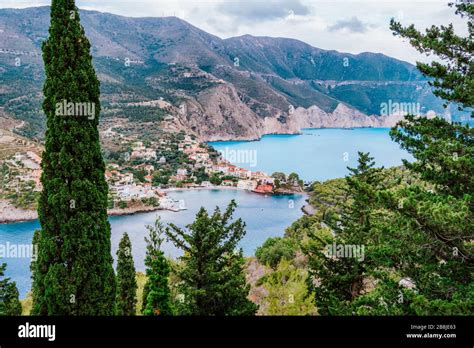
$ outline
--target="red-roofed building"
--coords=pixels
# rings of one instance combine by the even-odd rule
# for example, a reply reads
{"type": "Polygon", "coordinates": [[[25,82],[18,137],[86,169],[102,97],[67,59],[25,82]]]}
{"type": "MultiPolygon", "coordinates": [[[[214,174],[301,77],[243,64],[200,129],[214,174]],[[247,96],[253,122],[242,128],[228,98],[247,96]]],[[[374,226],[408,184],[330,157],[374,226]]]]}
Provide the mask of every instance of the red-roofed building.
{"type": "Polygon", "coordinates": [[[146,175],[148,176],[144,176],[145,181],[150,182],[152,181],[152,176],[150,175],[146,175]]]}
{"type": "Polygon", "coordinates": [[[272,193],[273,191],[273,186],[268,184],[263,184],[265,185],[258,185],[252,192],[265,194],[268,193],[272,193]]]}

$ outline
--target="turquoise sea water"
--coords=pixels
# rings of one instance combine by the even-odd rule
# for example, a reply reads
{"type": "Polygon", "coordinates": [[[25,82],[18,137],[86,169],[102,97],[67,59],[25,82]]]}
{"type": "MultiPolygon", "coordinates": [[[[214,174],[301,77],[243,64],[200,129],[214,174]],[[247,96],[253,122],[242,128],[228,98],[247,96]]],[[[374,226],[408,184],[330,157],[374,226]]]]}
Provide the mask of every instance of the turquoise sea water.
{"type": "Polygon", "coordinates": [[[411,156],[390,139],[389,129],[381,128],[364,128],[360,129],[303,129],[301,135],[266,135],[260,141],[246,142],[239,141],[223,142],[210,142],[215,149],[223,153],[225,158],[236,160],[238,166],[254,171],[263,171],[269,174],[276,172],[283,172],[287,174],[294,172],[298,173],[303,180],[319,181],[342,177],[348,174],[347,167],[353,167],[357,166],[358,151],[365,152],[370,152],[379,166],[391,167],[402,164],[401,158],[412,160],[411,156]]]}
{"type": "MultiPolygon", "coordinates": [[[[319,129],[317,130],[303,130],[302,135],[275,135],[265,136],[261,141],[251,142],[223,142],[211,143],[214,147],[237,160],[245,160],[237,165],[254,171],[261,170],[271,174],[278,170],[286,173],[297,172],[304,180],[323,180],[341,177],[347,174],[347,166],[357,166],[357,151],[370,152],[378,164],[386,167],[400,165],[402,158],[411,159],[409,155],[392,142],[388,134],[389,129],[357,129],[353,130],[333,129],[319,129]]],[[[231,199],[235,199],[239,205],[235,216],[244,220],[247,225],[247,234],[240,244],[246,255],[253,255],[256,249],[270,236],[282,236],[286,228],[302,215],[301,208],[304,204],[305,195],[267,197],[252,193],[233,190],[197,190],[195,191],[180,191],[169,193],[172,198],[184,201],[188,210],[177,213],[168,211],[163,211],[110,218],[112,229],[112,250],[114,257],[123,232],[128,232],[131,239],[134,259],[137,271],[144,271],[144,266],[146,225],[153,223],[156,216],[160,216],[164,223],[174,223],[181,227],[192,222],[201,205],[212,211],[217,205],[224,209],[231,199]]],[[[30,244],[35,230],[39,228],[38,220],[21,223],[0,225],[0,244],[30,244]]],[[[17,282],[21,297],[25,296],[31,286],[29,266],[31,259],[21,258],[0,259],[8,264],[7,275],[17,282]]],[[[169,243],[165,243],[163,247],[166,254],[170,256],[176,256],[180,253],[169,243]]]]}
{"type": "MultiPolygon", "coordinates": [[[[287,196],[271,196],[267,197],[253,193],[234,190],[196,190],[194,191],[180,191],[169,193],[170,197],[180,200],[184,200],[187,210],[179,212],[162,211],[110,218],[112,230],[112,251],[114,258],[121,236],[125,231],[129,234],[132,244],[132,250],[137,271],[144,271],[144,260],[146,249],[144,238],[147,234],[145,226],[153,223],[156,217],[160,216],[164,224],[173,223],[182,227],[192,222],[201,205],[212,211],[218,205],[223,211],[233,198],[239,203],[235,214],[235,218],[242,218],[247,226],[247,233],[240,244],[244,251],[245,255],[253,255],[257,247],[263,244],[266,239],[272,236],[280,236],[284,234],[285,228],[298,219],[302,214],[301,208],[305,201],[305,196],[301,195],[287,196]]],[[[23,244],[31,244],[34,231],[39,228],[39,221],[32,221],[20,223],[0,225],[0,243],[23,244]]],[[[21,298],[25,297],[31,286],[29,266],[31,260],[27,258],[9,258],[0,260],[8,264],[7,275],[17,282],[21,298]]],[[[170,243],[166,243],[162,246],[166,254],[170,256],[179,256],[179,251],[170,243]]]]}

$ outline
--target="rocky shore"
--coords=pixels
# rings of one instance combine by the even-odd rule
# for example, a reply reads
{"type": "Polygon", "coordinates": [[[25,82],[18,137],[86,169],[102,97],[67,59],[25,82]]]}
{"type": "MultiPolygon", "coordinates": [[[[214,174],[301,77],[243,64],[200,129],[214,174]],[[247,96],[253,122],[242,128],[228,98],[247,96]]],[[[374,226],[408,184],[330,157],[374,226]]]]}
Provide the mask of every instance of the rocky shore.
{"type": "MultiPolygon", "coordinates": [[[[30,221],[38,219],[38,214],[36,210],[31,210],[16,208],[4,201],[0,201],[0,224],[4,224],[21,222],[30,221]]],[[[139,213],[151,212],[161,210],[165,210],[161,207],[149,206],[136,206],[122,209],[120,208],[108,209],[108,216],[114,216],[131,215],[139,213]]]]}
{"type": "Polygon", "coordinates": [[[0,223],[10,223],[26,221],[34,220],[38,218],[37,210],[28,210],[14,207],[7,202],[0,199],[0,223]]]}
{"type": "MultiPolygon", "coordinates": [[[[36,210],[31,210],[16,208],[4,200],[0,200],[0,224],[14,223],[19,222],[30,221],[38,219],[38,215],[36,210]]],[[[108,209],[108,216],[118,216],[131,215],[162,210],[168,210],[175,211],[175,210],[163,208],[158,206],[147,206],[140,205],[132,207],[108,209]]],[[[162,190],[165,192],[171,192],[193,190],[242,190],[236,187],[212,186],[214,187],[184,188],[170,188],[162,190]]],[[[304,192],[296,192],[286,191],[277,193],[278,194],[304,194],[304,192]]],[[[306,212],[310,210],[307,205],[302,208],[302,210],[309,215],[313,214],[306,212]]]]}

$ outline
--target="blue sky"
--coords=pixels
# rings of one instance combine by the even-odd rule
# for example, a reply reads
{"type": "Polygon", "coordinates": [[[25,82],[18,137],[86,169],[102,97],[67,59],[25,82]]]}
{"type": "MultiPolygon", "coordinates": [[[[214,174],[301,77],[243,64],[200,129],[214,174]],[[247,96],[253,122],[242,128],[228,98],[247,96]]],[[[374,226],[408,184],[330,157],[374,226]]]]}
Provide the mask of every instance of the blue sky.
{"type": "MultiPolygon", "coordinates": [[[[369,51],[381,53],[413,63],[417,60],[429,61],[431,59],[421,55],[402,40],[393,36],[388,27],[390,18],[394,17],[406,24],[414,23],[418,28],[423,29],[433,24],[444,24],[453,23],[457,31],[465,33],[465,21],[454,15],[453,9],[448,7],[446,0],[400,0],[396,1],[382,0],[243,0],[239,1],[221,0],[202,1],[196,0],[108,0],[88,1],[76,0],[77,5],[82,8],[128,16],[140,17],[177,16],[206,31],[223,38],[247,34],[258,36],[289,37],[301,40],[320,48],[337,50],[343,52],[357,53],[369,51]]],[[[17,8],[48,5],[51,1],[33,0],[0,0],[0,8],[12,7],[17,8]]]]}

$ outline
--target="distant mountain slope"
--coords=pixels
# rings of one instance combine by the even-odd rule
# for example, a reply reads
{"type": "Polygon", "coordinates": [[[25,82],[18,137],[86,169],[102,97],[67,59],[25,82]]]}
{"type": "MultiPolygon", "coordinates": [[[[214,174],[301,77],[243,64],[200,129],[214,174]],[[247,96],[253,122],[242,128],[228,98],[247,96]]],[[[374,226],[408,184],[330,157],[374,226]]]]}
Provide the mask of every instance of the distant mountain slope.
{"type": "MultiPolygon", "coordinates": [[[[101,83],[104,117],[121,115],[137,122],[155,120],[172,129],[184,129],[198,135],[204,140],[229,139],[255,139],[266,133],[293,133],[306,126],[381,126],[393,123],[393,119],[378,117],[364,118],[363,115],[380,115],[380,103],[389,102],[420,103],[423,111],[434,110],[442,113],[442,103],[432,94],[427,82],[413,65],[380,54],[366,53],[355,55],[323,50],[293,39],[243,36],[224,40],[209,34],[178,18],[131,18],[92,11],[81,11],[81,19],[91,43],[94,61],[101,83]],[[138,102],[162,100],[169,103],[168,107],[150,106],[137,111],[138,102]]],[[[20,130],[27,136],[41,137],[44,130],[44,121],[41,110],[43,71],[41,55],[41,42],[47,38],[49,23],[49,6],[23,9],[0,9],[0,104],[10,115],[27,122],[20,130]]]]}
{"type": "Polygon", "coordinates": [[[355,55],[323,50],[294,39],[263,37],[254,37],[250,35],[246,35],[225,40],[229,49],[239,53],[240,60],[242,68],[265,74],[275,74],[285,79],[320,80],[346,81],[350,80],[373,81],[398,81],[423,80],[422,76],[413,65],[380,54],[366,53],[355,55]]]}

